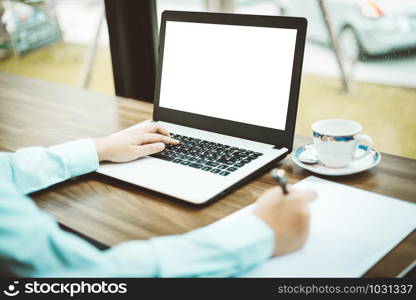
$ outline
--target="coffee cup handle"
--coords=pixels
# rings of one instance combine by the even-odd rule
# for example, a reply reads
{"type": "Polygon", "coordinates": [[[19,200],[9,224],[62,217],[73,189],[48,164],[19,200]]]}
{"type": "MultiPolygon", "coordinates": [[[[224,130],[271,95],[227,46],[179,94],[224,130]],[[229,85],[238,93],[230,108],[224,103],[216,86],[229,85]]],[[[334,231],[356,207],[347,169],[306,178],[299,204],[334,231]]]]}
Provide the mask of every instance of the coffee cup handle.
{"type": "Polygon", "coordinates": [[[370,154],[373,144],[372,138],[367,135],[360,135],[356,138],[357,140],[357,144],[359,148],[363,149],[367,150],[366,151],[360,154],[357,154],[358,151],[355,152],[354,157],[353,159],[355,160],[360,159],[369,154],[370,154]]]}

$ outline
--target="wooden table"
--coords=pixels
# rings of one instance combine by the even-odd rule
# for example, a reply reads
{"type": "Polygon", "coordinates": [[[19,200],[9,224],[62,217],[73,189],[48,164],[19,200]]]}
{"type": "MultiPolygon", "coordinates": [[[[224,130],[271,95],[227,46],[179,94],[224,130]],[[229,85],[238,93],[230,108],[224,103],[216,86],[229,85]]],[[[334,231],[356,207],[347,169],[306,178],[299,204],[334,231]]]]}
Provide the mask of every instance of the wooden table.
{"type": "MultiPolygon", "coordinates": [[[[140,188],[96,173],[92,173],[69,180],[31,195],[39,207],[53,216],[62,224],[97,241],[109,246],[132,239],[144,239],[156,236],[182,233],[215,221],[253,202],[264,190],[275,185],[268,173],[222,199],[206,207],[198,207],[153,193],[140,188]]],[[[14,151],[22,147],[38,145],[47,146],[84,137],[101,137],[152,117],[152,104],[130,99],[102,95],[78,89],[16,77],[0,73],[0,151],[14,151]]],[[[381,162],[375,169],[355,175],[329,179],[334,181],[409,201],[416,202],[416,160],[385,154],[381,162]]],[[[416,233],[415,231],[364,275],[370,277],[379,276],[395,276],[412,261],[416,259],[416,233]]],[[[293,165],[289,157],[279,164],[288,172],[290,182],[294,183],[312,174],[293,165]]],[[[301,145],[310,139],[297,136],[295,140],[295,146],[301,145]]]]}

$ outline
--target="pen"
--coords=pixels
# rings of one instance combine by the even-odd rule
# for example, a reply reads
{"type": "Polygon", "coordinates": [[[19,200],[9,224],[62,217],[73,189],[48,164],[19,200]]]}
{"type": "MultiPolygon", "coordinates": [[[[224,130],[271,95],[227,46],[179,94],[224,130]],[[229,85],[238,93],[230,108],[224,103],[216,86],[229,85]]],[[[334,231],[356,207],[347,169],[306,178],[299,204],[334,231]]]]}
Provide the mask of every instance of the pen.
{"type": "Polygon", "coordinates": [[[271,175],[274,180],[279,184],[282,189],[284,194],[288,194],[287,185],[287,179],[285,175],[285,171],[282,169],[278,169],[276,168],[271,171],[271,175]]]}

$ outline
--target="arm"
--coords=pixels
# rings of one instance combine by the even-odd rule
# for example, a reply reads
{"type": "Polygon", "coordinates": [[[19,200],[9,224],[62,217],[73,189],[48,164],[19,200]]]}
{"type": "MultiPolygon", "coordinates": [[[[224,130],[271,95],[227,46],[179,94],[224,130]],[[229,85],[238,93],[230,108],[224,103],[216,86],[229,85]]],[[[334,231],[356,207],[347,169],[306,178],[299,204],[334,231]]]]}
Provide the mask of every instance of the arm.
{"type": "Polygon", "coordinates": [[[163,150],[166,144],[177,144],[178,141],[171,139],[168,132],[156,124],[144,124],[137,128],[119,132],[108,137],[93,140],[91,139],[85,139],[54,146],[48,148],[38,147],[23,148],[14,153],[0,153],[0,161],[4,162],[0,165],[0,172],[6,175],[5,180],[12,182],[21,193],[27,194],[42,189],[70,178],[91,172],[96,170],[99,165],[99,161],[108,160],[117,162],[133,160],[139,157],[152,154],[163,150]]]}
{"type": "Polygon", "coordinates": [[[40,211],[30,199],[18,192],[11,184],[7,184],[0,176],[0,274],[8,276],[39,277],[192,277],[206,277],[210,276],[221,277],[237,275],[267,259],[272,255],[280,255],[300,247],[306,238],[307,220],[304,216],[304,206],[299,206],[300,202],[305,200],[295,196],[297,192],[292,192],[292,199],[278,199],[281,190],[272,189],[266,192],[259,200],[253,215],[241,215],[227,222],[221,222],[189,232],[185,234],[154,238],[146,241],[130,241],[103,251],[99,250],[75,235],[62,231],[51,217],[40,211]]]}
{"type": "Polygon", "coordinates": [[[273,246],[273,233],[265,223],[255,216],[247,216],[237,219],[230,223],[220,223],[210,227],[203,228],[181,235],[154,238],[147,241],[130,241],[104,251],[99,250],[72,234],[62,231],[53,219],[39,210],[32,201],[18,193],[13,187],[2,184],[0,202],[0,273],[10,276],[41,277],[107,277],[114,276],[155,277],[223,276],[236,274],[264,260],[272,254],[273,246]],[[15,201],[8,201],[11,197],[15,201]]]}
{"type": "Polygon", "coordinates": [[[4,176],[4,180],[12,182],[20,192],[26,194],[36,191],[65,180],[69,178],[91,172],[98,168],[98,158],[94,143],[90,138],[76,141],[47,148],[37,147],[23,148],[14,153],[2,153],[0,157],[1,162],[0,171],[4,176]]]}

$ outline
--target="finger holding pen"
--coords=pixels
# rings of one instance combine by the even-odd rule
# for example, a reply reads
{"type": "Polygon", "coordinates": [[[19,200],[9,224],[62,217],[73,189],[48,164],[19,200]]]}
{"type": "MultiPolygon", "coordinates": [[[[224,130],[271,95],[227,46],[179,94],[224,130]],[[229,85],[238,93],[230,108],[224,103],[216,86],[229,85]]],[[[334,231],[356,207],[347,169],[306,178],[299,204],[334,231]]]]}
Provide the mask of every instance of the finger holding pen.
{"type": "Polygon", "coordinates": [[[278,169],[276,168],[271,171],[271,175],[274,180],[279,184],[282,189],[282,190],[285,195],[289,193],[288,192],[287,186],[288,182],[286,177],[285,175],[285,171],[282,169],[278,169]]]}
{"type": "Polygon", "coordinates": [[[298,190],[293,188],[288,185],[287,180],[278,186],[270,189],[265,192],[260,196],[254,209],[253,213],[264,221],[272,230],[274,234],[274,246],[273,255],[281,255],[295,250],[303,246],[307,238],[309,230],[309,202],[316,198],[316,192],[308,190],[298,190]],[[284,194],[284,187],[288,193],[284,194]]]}

